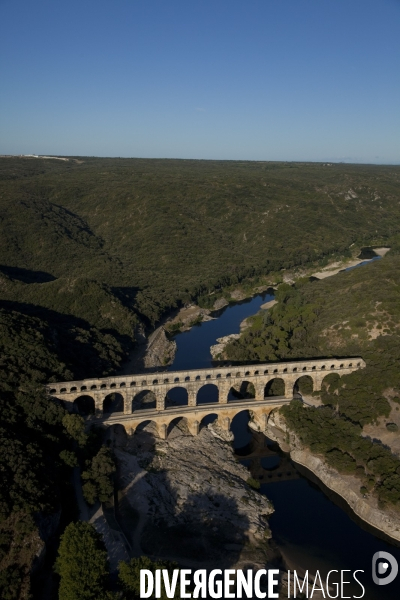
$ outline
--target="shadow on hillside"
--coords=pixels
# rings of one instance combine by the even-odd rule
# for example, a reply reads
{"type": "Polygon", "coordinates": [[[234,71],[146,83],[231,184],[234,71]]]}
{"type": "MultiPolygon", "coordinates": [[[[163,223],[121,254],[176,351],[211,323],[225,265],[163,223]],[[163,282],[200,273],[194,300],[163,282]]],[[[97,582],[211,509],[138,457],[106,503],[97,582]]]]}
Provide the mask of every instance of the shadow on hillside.
{"type": "Polygon", "coordinates": [[[50,330],[42,332],[46,341],[46,345],[55,351],[60,361],[65,363],[68,369],[72,370],[76,379],[102,376],[116,371],[119,367],[116,361],[116,354],[115,341],[110,342],[102,336],[111,335],[120,343],[122,348],[120,356],[121,362],[123,357],[122,353],[132,347],[132,341],[129,336],[119,334],[116,330],[110,329],[95,330],[92,325],[83,319],[69,314],[65,314],[37,305],[4,300],[0,300],[0,308],[10,311],[17,312],[25,316],[41,319],[50,330]]]}
{"type": "Polygon", "coordinates": [[[17,280],[26,284],[39,283],[46,283],[51,282],[56,280],[57,278],[51,274],[43,271],[35,271],[18,267],[13,267],[2,265],[0,265],[0,272],[4,274],[9,278],[17,280]]]}
{"type": "Polygon", "coordinates": [[[141,288],[130,286],[132,287],[112,287],[112,292],[121,302],[125,306],[132,309],[135,302],[136,296],[140,289],[141,288]]]}

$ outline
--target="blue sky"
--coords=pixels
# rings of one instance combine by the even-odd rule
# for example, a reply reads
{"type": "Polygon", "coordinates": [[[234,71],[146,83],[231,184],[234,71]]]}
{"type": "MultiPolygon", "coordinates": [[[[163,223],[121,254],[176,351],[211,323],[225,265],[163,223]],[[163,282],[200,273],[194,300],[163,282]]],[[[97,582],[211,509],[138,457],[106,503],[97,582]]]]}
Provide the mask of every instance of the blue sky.
{"type": "Polygon", "coordinates": [[[295,160],[400,163],[400,0],[126,0],[0,0],[0,154],[41,154],[263,160],[295,160]]]}

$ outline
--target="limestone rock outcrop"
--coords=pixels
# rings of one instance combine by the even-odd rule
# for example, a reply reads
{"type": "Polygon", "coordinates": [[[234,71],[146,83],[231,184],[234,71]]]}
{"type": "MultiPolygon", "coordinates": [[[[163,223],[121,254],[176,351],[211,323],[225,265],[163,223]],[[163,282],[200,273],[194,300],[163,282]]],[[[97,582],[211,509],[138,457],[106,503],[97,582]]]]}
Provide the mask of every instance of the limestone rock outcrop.
{"type": "Polygon", "coordinates": [[[232,334],[225,336],[221,337],[216,340],[218,343],[210,347],[210,351],[211,355],[213,358],[217,358],[218,356],[222,356],[226,346],[230,341],[237,339],[239,339],[240,335],[241,334],[232,334]]]}
{"type": "Polygon", "coordinates": [[[229,303],[224,297],[220,297],[222,298],[219,298],[215,301],[213,306],[213,310],[219,310],[225,307],[226,305],[227,307],[229,303]]]}
{"type": "Polygon", "coordinates": [[[144,358],[144,365],[145,369],[156,367],[163,367],[172,364],[174,359],[177,345],[175,341],[168,339],[164,328],[162,326],[155,330],[148,340],[145,357],[144,358]]]}
{"type": "Polygon", "coordinates": [[[360,481],[352,475],[345,475],[328,466],[321,456],[312,454],[308,449],[303,446],[293,433],[288,431],[285,420],[278,409],[270,414],[266,425],[265,434],[278,443],[283,451],[290,452],[290,457],[295,463],[304,467],[314,474],[316,478],[328,488],[343,498],[354,513],[365,522],[391,538],[400,541],[400,517],[399,513],[389,509],[383,510],[379,508],[376,498],[370,496],[364,497],[360,491],[360,481]]]}
{"type": "MultiPolygon", "coordinates": [[[[190,558],[204,564],[216,557],[236,562],[244,549],[251,547],[257,563],[257,546],[263,547],[263,553],[271,535],[267,518],[274,510],[267,498],[251,488],[246,482],[249,477],[249,471],[236,461],[231,445],[227,442],[218,427],[212,424],[202,429],[198,436],[192,436],[181,423],[171,431],[167,440],[158,439],[150,423],[143,431],[137,433],[116,450],[119,466],[119,484],[124,503],[138,514],[138,524],[132,535],[132,545],[140,552],[182,560],[190,558]],[[185,556],[185,547],[190,555],[185,556]]],[[[124,519],[124,504],[121,503],[120,513],[124,519]]]]}

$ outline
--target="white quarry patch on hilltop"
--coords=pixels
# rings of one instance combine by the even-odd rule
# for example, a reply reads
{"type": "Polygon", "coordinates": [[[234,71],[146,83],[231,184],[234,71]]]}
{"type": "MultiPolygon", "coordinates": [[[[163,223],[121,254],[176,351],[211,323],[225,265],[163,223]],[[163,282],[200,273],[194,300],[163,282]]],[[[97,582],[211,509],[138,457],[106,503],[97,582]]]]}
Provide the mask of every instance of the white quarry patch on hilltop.
{"type": "Polygon", "coordinates": [[[66,161],[70,161],[69,160],[68,158],[54,156],[36,155],[32,154],[28,154],[26,155],[22,155],[22,157],[31,158],[51,159],[66,161]]]}

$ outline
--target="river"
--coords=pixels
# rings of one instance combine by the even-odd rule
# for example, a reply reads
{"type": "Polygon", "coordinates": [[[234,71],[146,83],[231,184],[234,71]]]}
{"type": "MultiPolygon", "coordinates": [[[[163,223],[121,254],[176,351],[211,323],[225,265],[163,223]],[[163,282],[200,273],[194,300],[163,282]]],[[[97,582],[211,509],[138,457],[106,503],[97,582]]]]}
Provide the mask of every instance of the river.
{"type": "MultiPolygon", "coordinates": [[[[383,541],[367,530],[346,511],[328,497],[320,488],[305,477],[297,473],[296,479],[261,484],[261,490],[273,503],[275,511],[269,520],[272,534],[288,565],[294,568],[308,570],[313,574],[318,568],[323,574],[332,569],[364,570],[364,574],[358,574],[366,589],[365,599],[370,600],[398,600],[400,593],[399,577],[390,585],[378,587],[371,582],[372,557],[376,551],[384,550],[391,553],[400,565],[400,549],[383,541]]],[[[238,332],[242,320],[258,311],[263,303],[273,299],[272,295],[262,294],[249,300],[227,307],[218,312],[217,319],[196,325],[190,330],[176,335],[177,350],[174,362],[170,370],[204,368],[213,365],[209,347],[216,343],[216,338],[238,332]]],[[[252,440],[252,431],[247,427],[248,413],[243,411],[232,421],[232,430],[235,436],[234,448],[242,448],[252,440]]],[[[262,459],[264,467],[273,468],[284,456],[274,445],[276,457],[262,459]]],[[[212,402],[217,399],[212,396],[216,393],[211,386],[202,401],[212,402]]],[[[361,589],[357,584],[353,589],[345,585],[349,598],[352,593],[359,596],[361,589]]],[[[180,402],[179,391],[175,390],[177,395],[173,400],[180,402]]],[[[244,464],[251,462],[244,459],[244,464]]],[[[266,439],[266,444],[272,444],[266,439]]]]}

